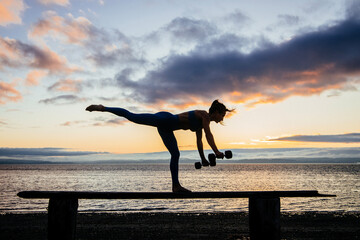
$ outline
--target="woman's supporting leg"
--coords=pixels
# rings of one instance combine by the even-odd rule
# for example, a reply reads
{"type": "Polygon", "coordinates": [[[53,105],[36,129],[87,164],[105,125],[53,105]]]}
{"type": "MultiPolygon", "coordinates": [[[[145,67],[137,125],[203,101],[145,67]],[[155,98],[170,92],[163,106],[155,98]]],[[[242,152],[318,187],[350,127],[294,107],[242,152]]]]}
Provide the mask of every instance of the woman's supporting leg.
{"type": "Polygon", "coordinates": [[[171,155],[170,166],[171,176],[172,178],[173,192],[191,192],[191,191],[184,188],[180,184],[178,176],[179,164],[180,153],[178,148],[177,141],[174,135],[173,131],[167,130],[162,128],[158,128],[158,131],[163,141],[163,142],[170,153],[171,155]]]}
{"type": "Polygon", "coordinates": [[[165,129],[158,128],[158,131],[162,139],[164,144],[170,153],[171,154],[170,167],[172,179],[173,184],[179,184],[178,173],[178,169],[180,153],[178,148],[177,141],[174,135],[173,131],[163,130],[165,129]]]}

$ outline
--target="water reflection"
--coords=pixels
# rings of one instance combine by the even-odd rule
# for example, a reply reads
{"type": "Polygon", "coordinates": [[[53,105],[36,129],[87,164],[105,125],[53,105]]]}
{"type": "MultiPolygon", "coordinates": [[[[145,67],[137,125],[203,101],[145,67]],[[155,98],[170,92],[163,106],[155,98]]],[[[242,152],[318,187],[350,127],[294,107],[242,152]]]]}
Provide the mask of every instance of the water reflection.
{"type": "MultiPolygon", "coordinates": [[[[180,180],[182,185],[194,191],[259,191],[316,190],[322,193],[337,194],[337,198],[283,198],[281,202],[282,211],[358,211],[360,207],[360,165],[331,164],[220,164],[214,168],[204,168],[200,170],[195,170],[193,165],[180,165],[180,180]]],[[[17,192],[28,190],[57,190],[80,191],[171,191],[170,173],[167,164],[137,165],[121,164],[123,165],[0,165],[0,172],[1,185],[0,190],[0,212],[27,211],[46,211],[48,200],[33,200],[21,199],[16,196],[17,192]]],[[[198,211],[247,211],[247,199],[196,199],[184,200],[178,199],[176,200],[80,200],[80,211],[198,211]]]]}

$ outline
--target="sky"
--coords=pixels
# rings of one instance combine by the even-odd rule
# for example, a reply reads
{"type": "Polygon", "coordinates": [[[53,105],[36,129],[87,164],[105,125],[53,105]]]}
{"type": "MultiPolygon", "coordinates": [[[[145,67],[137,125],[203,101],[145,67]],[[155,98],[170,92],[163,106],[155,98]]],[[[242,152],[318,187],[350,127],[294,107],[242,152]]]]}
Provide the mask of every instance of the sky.
{"type": "MultiPolygon", "coordinates": [[[[155,128],[137,125],[109,113],[86,112],[85,108],[91,104],[101,104],[113,107],[123,107],[137,113],[167,111],[175,114],[194,109],[207,110],[213,100],[218,99],[236,112],[226,118],[223,125],[212,123],[211,129],[219,149],[250,148],[360,148],[360,1],[338,0],[271,1],[211,0],[136,0],[130,1],[116,0],[0,0],[0,148],[4,152],[51,150],[83,155],[91,153],[137,153],[158,152],[166,150],[155,128]]],[[[180,150],[196,150],[195,133],[188,131],[175,131],[180,150]]],[[[204,147],[209,149],[204,137],[204,147]]]]}

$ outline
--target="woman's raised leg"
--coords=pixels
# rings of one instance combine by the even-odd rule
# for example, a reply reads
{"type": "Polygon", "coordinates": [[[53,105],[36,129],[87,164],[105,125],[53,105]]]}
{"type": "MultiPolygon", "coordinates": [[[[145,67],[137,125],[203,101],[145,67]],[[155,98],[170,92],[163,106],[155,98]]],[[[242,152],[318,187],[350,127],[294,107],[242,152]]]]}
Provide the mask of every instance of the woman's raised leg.
{"type": "Polygon", "coordinates": [[[139,124],[152,126],[157,127],[159,124],[159,117],[155,114],[146,113],[138,114],[133,113],[123,108],[107,107],[102,106],[104,105],[91,105],[86,108],[87,111],[93,112],[91,111],[96,111],[109,112],[121,117],[123,117],[127,119],[132,122],[139,124]]]}

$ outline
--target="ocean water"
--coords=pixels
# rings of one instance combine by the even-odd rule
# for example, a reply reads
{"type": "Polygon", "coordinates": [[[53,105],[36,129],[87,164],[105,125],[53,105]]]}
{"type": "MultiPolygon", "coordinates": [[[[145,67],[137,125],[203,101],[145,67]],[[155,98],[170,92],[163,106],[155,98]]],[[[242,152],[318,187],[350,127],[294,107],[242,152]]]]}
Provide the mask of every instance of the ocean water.
{"type": "MultiPolygon", "coordinates": [[[[326,198],[281,198],[281,211],[293,212],[304,211],[339,211],[343,212],[360,211],[360,164],[219,164],[215,167],[209,167],[199,170],[195,170],[193,164],[180,164],[179,176],[182,185],[194,191],[265,191],[316,190],[324,194],[336,194],[338,197],[326,198]]],[[[47,211],[48,199],[20,199],[16,194],[20,191],[40,190],[47,191],[116,191],[133,192],[138,191],[167,192],[171,191],[171,178],[168,164],[156,164],[78,165],[73,164],[65,165],[32,165],[0,165],[0,213],[25,212],[43,212],[47,211]]],[[[144,211],[183,212],[205,212],[248,211],[248,199],[195,199],[153,200],[84,200],[80,199],[79,204],[79,212],[90,212],[94,211],[105,212],[140,212],[144,211]]]]}

